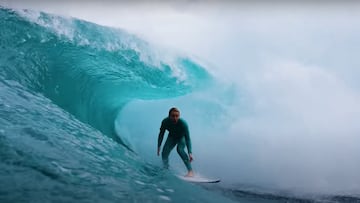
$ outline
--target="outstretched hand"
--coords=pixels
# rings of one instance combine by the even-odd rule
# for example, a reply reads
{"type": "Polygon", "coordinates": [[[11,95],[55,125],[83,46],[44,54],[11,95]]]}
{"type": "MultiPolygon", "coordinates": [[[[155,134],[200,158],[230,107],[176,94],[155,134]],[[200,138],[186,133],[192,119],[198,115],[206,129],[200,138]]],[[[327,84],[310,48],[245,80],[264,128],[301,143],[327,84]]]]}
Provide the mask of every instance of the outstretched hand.
{"type": "Polygon", "coordinates": [[[189,161],[192,162],[194,160],[192,154],[190,152],[189,157],[189,161]]]}

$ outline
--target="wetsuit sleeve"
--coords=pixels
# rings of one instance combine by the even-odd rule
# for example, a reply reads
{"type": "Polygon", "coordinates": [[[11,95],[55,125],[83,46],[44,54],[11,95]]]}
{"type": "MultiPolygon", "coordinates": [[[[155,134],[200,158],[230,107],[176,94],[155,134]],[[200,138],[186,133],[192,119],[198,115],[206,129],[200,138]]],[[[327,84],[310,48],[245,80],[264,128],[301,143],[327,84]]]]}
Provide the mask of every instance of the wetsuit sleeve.
{"type": "Polygon", "coordinates": [[[184,122],[185,132],[185,140],[187,148],[189,154],[192,153],[192,148],[190,136],[188,125],[187,126],[186,122],[184,122]]]}
{"type": "Polygon", "coordinates": [[[165,120],[163,120],[161,124],[160,131],[158,137],[158,148],[161,146],[165,132],[166,128],[165,127],[165,120]]]}

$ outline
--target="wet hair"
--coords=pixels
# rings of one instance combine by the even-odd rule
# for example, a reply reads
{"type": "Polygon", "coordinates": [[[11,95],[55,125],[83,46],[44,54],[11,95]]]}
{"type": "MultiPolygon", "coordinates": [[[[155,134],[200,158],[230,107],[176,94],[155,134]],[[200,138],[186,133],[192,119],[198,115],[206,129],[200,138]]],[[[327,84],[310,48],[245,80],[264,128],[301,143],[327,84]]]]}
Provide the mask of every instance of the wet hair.
{"type": "Polygon", "coordinates": [[[170,116],[172,112],[176,112],[180,113],[179,109],[175,107],[172,107],[169,111],[169,116],[170,116]]]}

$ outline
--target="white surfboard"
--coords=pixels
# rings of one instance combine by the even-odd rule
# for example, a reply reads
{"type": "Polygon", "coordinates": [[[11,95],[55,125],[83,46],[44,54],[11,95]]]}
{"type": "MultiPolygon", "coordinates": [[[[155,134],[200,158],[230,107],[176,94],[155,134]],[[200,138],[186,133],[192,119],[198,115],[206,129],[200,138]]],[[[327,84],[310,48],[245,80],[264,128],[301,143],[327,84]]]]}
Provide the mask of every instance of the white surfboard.
{"type": "Polygon", "coordinates": [[[196,176],[191,177],[187,177],[180,175],[178,175],[176,176],[183,180],[190,182],[197,183],[217,183],[221,181],[219,178],[208,178],[195,175],[196,176]]]}

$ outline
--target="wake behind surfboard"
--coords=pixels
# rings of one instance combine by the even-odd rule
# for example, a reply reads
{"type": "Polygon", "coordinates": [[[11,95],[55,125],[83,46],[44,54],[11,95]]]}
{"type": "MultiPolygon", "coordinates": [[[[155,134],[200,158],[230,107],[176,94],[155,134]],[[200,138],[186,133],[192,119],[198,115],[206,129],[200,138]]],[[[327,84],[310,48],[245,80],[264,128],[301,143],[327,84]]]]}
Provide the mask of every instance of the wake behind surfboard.
{"type": "Polygon", "coordinates": [[[195,175],[194,177],[186,177],[181,175],[177,175],[177,177],[181,179],[189,182],[198,183],[217,183],[221,181],[220,179],[216,178],[208,178],[195,175]]]}

